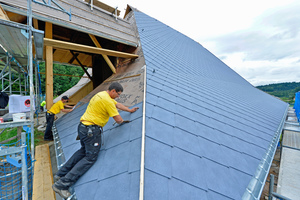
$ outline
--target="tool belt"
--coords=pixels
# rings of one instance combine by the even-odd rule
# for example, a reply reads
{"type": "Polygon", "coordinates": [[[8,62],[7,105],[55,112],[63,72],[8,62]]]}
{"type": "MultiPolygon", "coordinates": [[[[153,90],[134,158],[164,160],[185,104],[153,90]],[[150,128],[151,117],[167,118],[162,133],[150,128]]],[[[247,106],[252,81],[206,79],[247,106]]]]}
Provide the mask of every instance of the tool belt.
{"type": "Polygon", "coordinates": [[[49,111],[47,111],[46,114],[49,115],[55,115],[55,114],[49,111]]]}
{"type": "MultiPolygon", "coordinates": [[[[99,128],[101,131],[100,135],[102,132],[103,134],[103,130],[102,126],[96,125],[97,124],[87,125],[83,124],[81,120],[80,122],[80,126],[83,126],[89,128],[99,128]]],[[[78,136],[77,134],[76,140],[80,140],[79,134],[78,136]]],[[[88,130],[88,134],[89,136],[90,129],[88,130]]]]}

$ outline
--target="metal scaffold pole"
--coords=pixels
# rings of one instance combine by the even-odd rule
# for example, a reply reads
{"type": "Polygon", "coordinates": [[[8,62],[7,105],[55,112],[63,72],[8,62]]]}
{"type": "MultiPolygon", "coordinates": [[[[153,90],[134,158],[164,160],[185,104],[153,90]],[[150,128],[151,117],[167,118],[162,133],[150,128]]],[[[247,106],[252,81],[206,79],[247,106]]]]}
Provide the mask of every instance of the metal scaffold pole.
{"type": "Polygon", "coordinates": [[[22,199],[27,200],[28,200],[28,178],[27,167],[28,169],[27,162],[27,154],[26,147],[27,149],[26,140],[26,134],[27,133],[23,132],[21,134],[21,140],[22,146],[21,144],[22,152],[22,199]]]}
{"type": "Polygon", "coordinates": [[[33,75],[33,65],[32,46],[32,17],[31,0],[28,0],[28,57],[29,69],[29,73],[30,83],[29,81],[30,87],[30,112],[31,130],[31,152],[32,160],[34,160],[34,102],[34,94],[33,75]]]}

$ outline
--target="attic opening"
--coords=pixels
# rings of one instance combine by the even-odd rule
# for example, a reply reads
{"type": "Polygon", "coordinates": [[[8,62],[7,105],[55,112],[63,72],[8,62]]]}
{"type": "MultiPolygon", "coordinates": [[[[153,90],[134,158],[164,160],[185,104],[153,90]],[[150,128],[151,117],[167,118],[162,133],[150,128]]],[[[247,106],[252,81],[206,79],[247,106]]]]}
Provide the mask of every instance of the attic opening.
{"type": "MultiPolygon", "coordinates": [[[[41,30],[45,33],[43,42],[44,52],[43,58],[46,68],[46,96],[47,108],[52,105],[53,99],[53,64],[55,63],[77,67],[81,67],[85,72],[91,81],[75,93],[70,94],[74,104],[75,104],[82,98],[114,74],[120,72],[126,68],[124,63],[129,63],[139,56],[134,53],[137,48],[135,36],[132,32],[129,23],[121,20],[116,21],[112,16],[108,16],[109,26],[102,22],[102,15],[106,18],[107,12],[98,9],[93,13],[85,8],[86,4],[82,3],[83,7],[76,7],[80,12],[85,11],[86,15],[76,17],[77,21],[64,21],[64,16],[51,16],[46,22],[42,12],[38,12],[34,15],[32,20],[34,29],[41,30]],[[108,29],[99,29],[95,27],[100,24],[108,29]],[[82,24],[84,20],[87,24],[82,24]],[[95,18],[90,19],[93,15],[95,18]],[[80,23],[77,19],[81,19],[80,23]],[[99,18],[100,20],[95,23],[99,18]]],[[[5,7],[8,20],[24,24],[27,24],[27,17],[21,12],[14,7],[5,7]]],[[[58,73],[54,75],[60,75],[58,73]]]]}
{"type": "MultiPolygon", "coordinates": [[[[114,67],[116,71],[118,66],[120,62],[120,58],[115,56],[108,56],[106,57],[100,54],[91,53],[83,51],[80,51],[80,46],[78,50],[69,50],[53,47],[53,61],[64,64],[79,66],[86,70],[89,68],[92,68],[92,73],[87,75],[92,79],[94,89],[114,73],[112,68],[114,67]],[[111,62],[111,64],[108,63],[111,62]]],[[[67,28],[55,25],[53,25],[53,35],[52,39],[60,41],[68,42],[73,44],[90,46],[91,47],[96,47],[95,40],[100,44],[102,49],[106,49],[115,51],[128,53],[132,53],[136,48],[120,43],[100,37],[95,36],[85,33],[77,31],[67,28]]],[[[38,22],[39,29],[44,30],[46,33],[45,26],[45,22],[38,22]]]]}
{"type": "MultiPolygon", "coordinates": [[[[114,56],[107,56],[112,66],[108,64],[103,55],[99,54],[82,51],[78,50],[71,50],[53,47],[53,62],[56,63],[78,67],[82,67],[92,81],[93,83],[93,88],[95,88],[105,81],[109,77],[115,72],[111,69],[113,65],[117,71],[118,65],[125,59],[120,57],[114,56]],[[92,68],[92,74],[87,73],[88,68],[92,68]]],[[[58,25],[52,24],[52,39],[60,41],[72,43],[73,44],[84,45],[92,47],[96,47],[95,43],[91,38],[90,34],[82,32],[72,29],[58,25]]],[[[106,49],[120,52],[129,53],[133,53],[136,49],[136,47],[131,46],[118,42],[101,37],[94,36],[103,49],[106,49]]],[[[6,11],[8,17],[13,21],[21,23],[26,24],[28,18],[25,16],[8,11],[6,11]]],[[[48,31],[50,30],[46,30],[46,22],[35,19],[33,19],[33,25],[35,29],[42,30],[45,32],[45,39],[48,31]]],[[[44,58],[46,56],[44,50],[44,58]]]]}

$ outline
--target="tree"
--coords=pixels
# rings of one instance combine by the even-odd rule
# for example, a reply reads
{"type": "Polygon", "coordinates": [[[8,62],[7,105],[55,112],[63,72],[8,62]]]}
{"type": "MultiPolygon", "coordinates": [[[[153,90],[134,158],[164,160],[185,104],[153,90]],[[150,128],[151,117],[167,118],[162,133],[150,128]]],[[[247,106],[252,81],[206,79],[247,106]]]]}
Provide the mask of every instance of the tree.
{"type": "MultiPolygon", "coordinates": [[[[53,96],[58,96],[60,95],[72,87],[77,84],[80,79],[80,77],[74,77],[77,76],[82,76],[84,73],[83,69],[79,67],[63,65],[58,64],[54,64],[53,67],[53,75],[54,73],[53,80],[53,96]],[[71,75],[69,76],[62,76],[64,75],[71,75]],[[54,75],[56,74],[62,74],[60,75],[54,75]]],[[[45,94],[45,74],[41,74],[41,79],[42,93],[45,94]]],[[[45,72],[45,63],[41,63],[40,66],[40,72],[45,72]]]]}

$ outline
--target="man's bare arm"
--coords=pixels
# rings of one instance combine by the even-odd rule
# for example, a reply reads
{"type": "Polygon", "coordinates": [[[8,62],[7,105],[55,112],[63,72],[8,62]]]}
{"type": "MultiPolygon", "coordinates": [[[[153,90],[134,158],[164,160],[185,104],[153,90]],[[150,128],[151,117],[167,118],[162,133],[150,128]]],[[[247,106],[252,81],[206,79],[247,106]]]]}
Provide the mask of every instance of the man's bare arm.
{"type": "Polygon", "coordinates": [[[67,113],[72,111],[72,109],[61,109],[62,112],[66,112],[67,113]]]}
{"type": "Polygon", "coordinates": [[[116,105],[117,108],[123,111],[131,112],[132,113],[139,109],[138,107],[133,107],[135,108],[130,109],[126,106],[122,105],[124,104],[118,103],[116,105]]]}
{"type": "Polygon", "coordinates": [[[119,115],[115,116],[112,118],[117,122],[115,123],[121,124],[123,121],[122,117],[119,115]]]}
{"type": "Polygon", "coordinates": [[[68,108],[72,108],[71,109],[75,106],[65,105],[64,106],[64,107],[68,108]]]}

